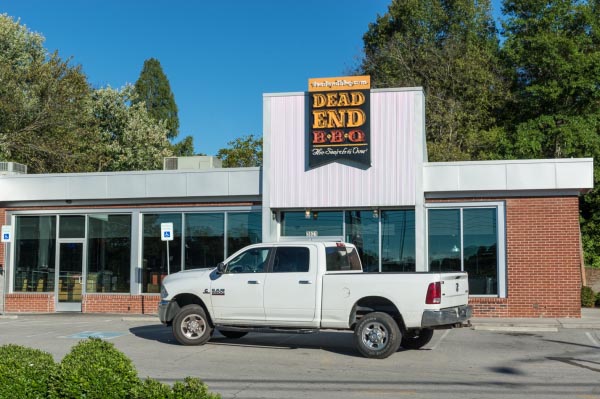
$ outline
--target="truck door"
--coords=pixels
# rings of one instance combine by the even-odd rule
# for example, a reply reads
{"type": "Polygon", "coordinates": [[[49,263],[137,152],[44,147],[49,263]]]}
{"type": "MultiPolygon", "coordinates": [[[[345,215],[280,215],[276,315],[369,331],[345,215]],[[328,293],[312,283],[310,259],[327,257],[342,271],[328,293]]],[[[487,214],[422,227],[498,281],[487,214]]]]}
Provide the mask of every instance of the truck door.
{"type": "Polygon", "coordinates": [[[267,274],[264,295],[266,321],[297,323],[314,321],[315,316],[317,285],[317,255],[316,248],[307,246],[287,246],[273,248],[272,265],[267,274]]]}
{"type": "Polygon", "coordinates": [[[215,317],[219,321],[233,322],[238,321],[265,321],[263,290],[265,285],[266,270],[269,258],[270,248],[251,248],[228,262],[226,272],[211,282],[211,296],[213,309],[215,317]]]}

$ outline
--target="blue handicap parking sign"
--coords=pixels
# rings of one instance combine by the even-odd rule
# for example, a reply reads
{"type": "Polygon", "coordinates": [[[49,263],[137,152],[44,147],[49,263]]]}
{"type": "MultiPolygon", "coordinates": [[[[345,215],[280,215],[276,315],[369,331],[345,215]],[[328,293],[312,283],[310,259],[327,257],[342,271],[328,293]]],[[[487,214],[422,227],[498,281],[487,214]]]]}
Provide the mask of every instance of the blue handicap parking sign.
{"type": "Polygon", "coordinates": [[[171,237],[170,236],[170,232],[169,231],[165,231],[164,233],[164,237],[167,238],[171,237]]]}
{"type": "Polygon", "coordinates": [[[10,234],[6,233],[4,234],[3,235],[3,239],[5,240],[9,240],[10,238],[10,234]]]}

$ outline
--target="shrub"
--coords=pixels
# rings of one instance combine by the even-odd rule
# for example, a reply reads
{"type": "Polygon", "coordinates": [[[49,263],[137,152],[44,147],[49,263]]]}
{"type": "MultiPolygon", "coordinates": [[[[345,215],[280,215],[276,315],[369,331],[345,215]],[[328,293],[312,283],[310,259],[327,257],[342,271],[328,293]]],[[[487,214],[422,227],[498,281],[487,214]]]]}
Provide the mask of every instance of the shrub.
{"type": "Polygon", "coordinates": [[[596,296],[595,306],[598,307],[600,307],[600,291],[596,296]]]}
{"type": "Polygon", "coordinates": [[[586,286],[582,286],[581,291],[581,305],[584,307],[594,307],[595,299],[596,297],[594,292],[591,287],[586,286]]]}
{"type": "Polygon", "coordinates": [[[11,344],[0,347],[0,398],[13,398],[17,399],[26,398],[45,398],[48,390],[48,384],[52,375],[58,367],[50,354],[39,350],[11,344]]]}
{"type": "Polygon", "coordinates": [[[82,341],[72,348],[71,352],[64,357],[52,379],[50,397],[63,399],[70,398],[102,399],[107,398],[113,399],[130,397],[130,394],[140,382],[135,368],[131,360],[121,352],[116,349],[112,344],[97,338],[91,338],[86,341],[82,341]]]}
{"type": "Polygon", "coordinates": [[[186,377],[183,382],[178,381],[171,387],[156,380],[149,378],[145,380],[142,384],[136,387],[131,397],[133,399],[219,399],[220,395],[210,393],[206,384],[196,378],[186,377]]]}

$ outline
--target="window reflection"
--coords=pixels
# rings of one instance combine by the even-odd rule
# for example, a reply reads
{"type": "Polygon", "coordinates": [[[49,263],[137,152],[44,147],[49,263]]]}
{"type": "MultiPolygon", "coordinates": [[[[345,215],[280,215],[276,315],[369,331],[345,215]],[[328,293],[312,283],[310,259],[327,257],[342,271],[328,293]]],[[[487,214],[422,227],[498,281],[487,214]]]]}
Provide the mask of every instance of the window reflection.
{"type": "Polygon", "coordinates": [[[223,260],[224,254],[224,213],[198,213],[196,214],[185,214],[185,268],[189,269],[207,267],[213,267],[223,260]]]}
{"type": "Polygon", "coordinates": [[[261,212],[246,212],[244,213],[228,213],[227,226],[228,226],[227,235],[227,257],[240,249],[248,245],[261,242],[262,240],[262,216],[261,212]]]}
{"type": "Polygon", "coordinates": [[[381,212],[382,238],[382,272],[404,272],[415,271],[416,267],[415,262],[415,215],[414,210],[386,210],[381,212]]]}
{"type": "Polygon", "coordinates": [[[318,236],[342,236],[343,211],[317,211],[313,210],[307,219],[305,212],[288,212],[282,213],[282,236],[306,236],[308,232],[316,232],[318,236]]]}
{"type": "Polygon", "coordinates": [[[495,209],[464,209],[463,214],[464,268],[469,274],[470,293],[477,295],[498,295],[497,284],[497,218],[495,209]]]}
{"type": "Polygon", "coordinates": [[[156,293],[160,292],[160,285],[163,279],[169,272],[173,273],[181,270],[181,243],[182,221],[181,214],[143,214],[143,254],[142,277],[142,292],[147,293],[156,293]],[[173,229],[174,237],[172,241],[162,241],[160,236],[161,232],[161,223],[173,223],[173,229]],[[170,265],[167,264],[167,245],[169,245],[169,255],[170,265]]]}
{"type": "Polygon", "coordinates": [[[345,215],[346,231],[345,241],[355,245],[363,266],[363,271],[368,272],[379,272],[379,219],[373,216],[373,212],[369,210],[360,210],[358,211],[347,211],[345,215]]]}
{"type": "Polygon", "coordinates": [[[15,232],[15,261],[14,290],[28,292],[54,292],[56,247],[56,216],[17,216],[15,232]]]}
{"type": "Polygon", "coordinates": [[[460,209],[430,209],[428,216],[428,241],[429,271],[461,271],[461,264],[460,251],[461,246],[460,231],[460,209]]]}
{"type": "Polygon", "coordinates": [[[88,269],[86,285],[87,292],[130,292],[131,239],[131,215],[90,214],[88,224],[88,269]]]}

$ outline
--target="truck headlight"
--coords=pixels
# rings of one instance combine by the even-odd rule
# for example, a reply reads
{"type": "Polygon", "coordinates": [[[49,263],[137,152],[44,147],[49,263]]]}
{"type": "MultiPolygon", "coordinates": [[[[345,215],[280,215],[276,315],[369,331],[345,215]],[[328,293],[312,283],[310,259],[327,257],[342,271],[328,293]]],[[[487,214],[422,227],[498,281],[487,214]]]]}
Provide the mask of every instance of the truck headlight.
{"type": "Polygon", "coordinates": [[[166,299],[164,298],[168,297],[168,292],[163,284],[161,287],[160,296],[161,294],[161,299],[166,299]]]}

